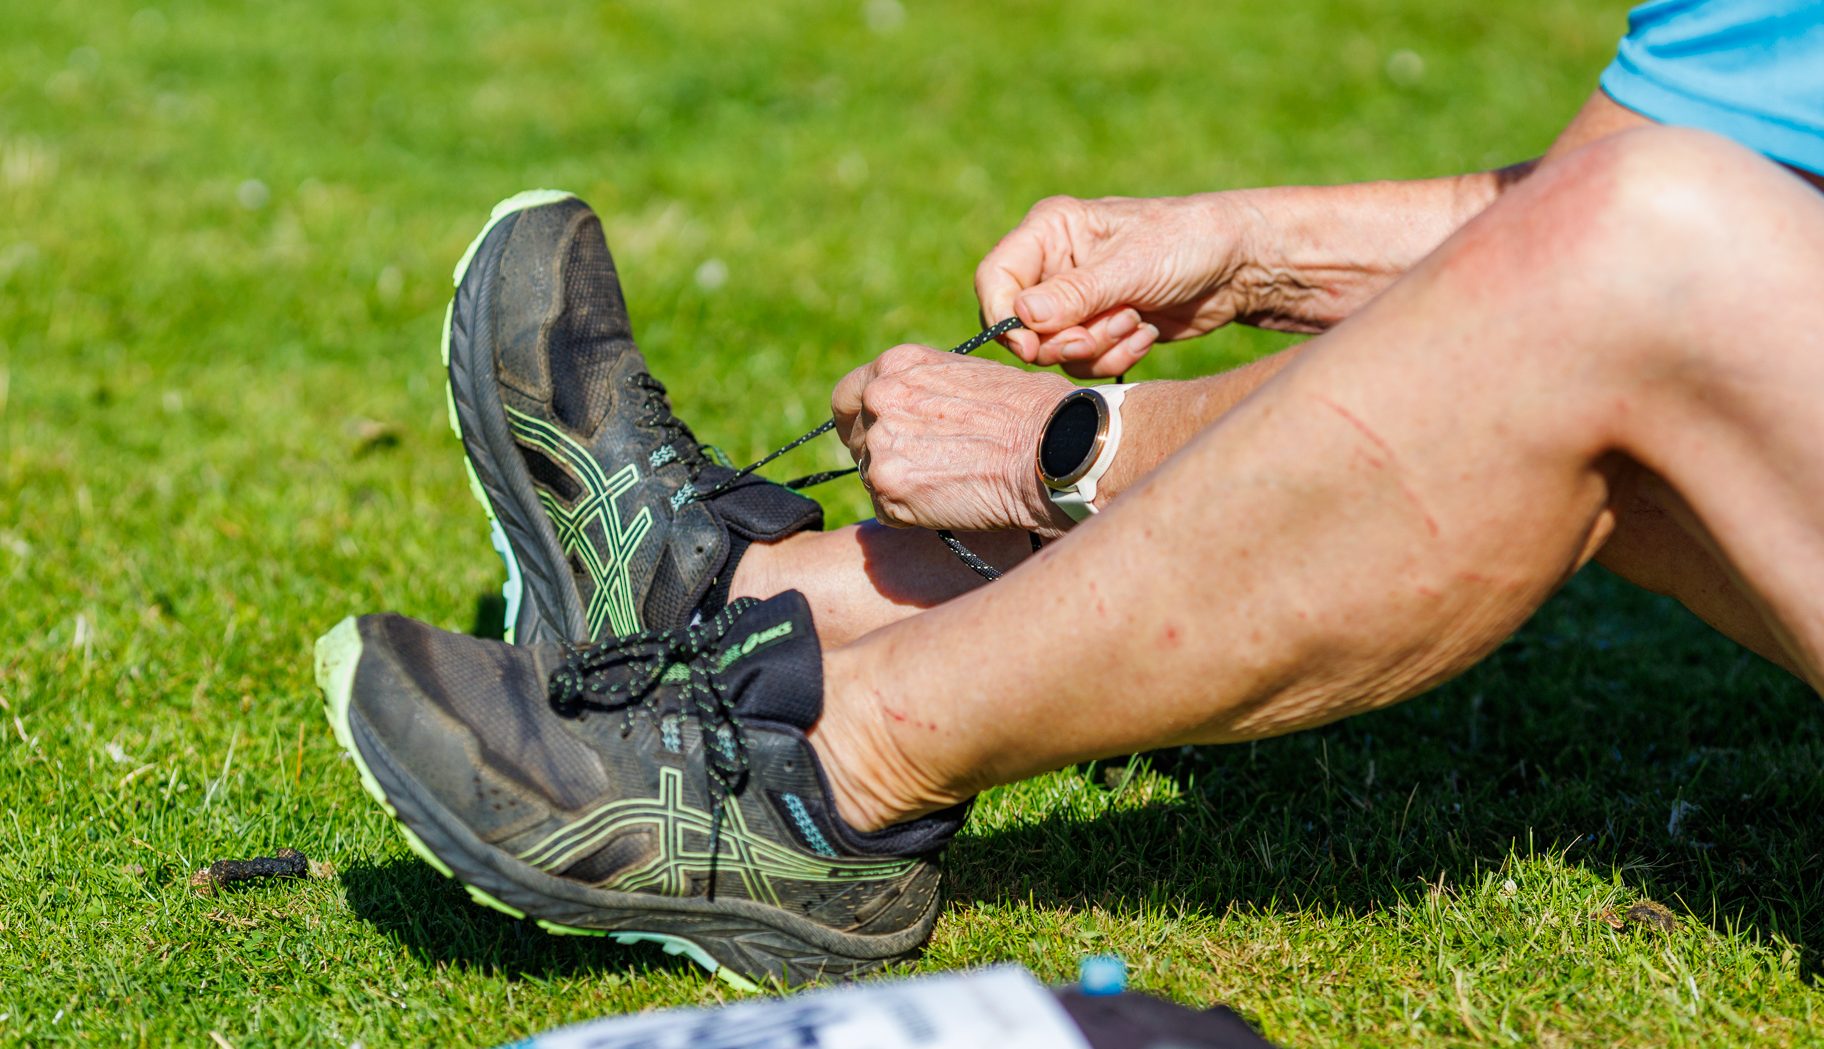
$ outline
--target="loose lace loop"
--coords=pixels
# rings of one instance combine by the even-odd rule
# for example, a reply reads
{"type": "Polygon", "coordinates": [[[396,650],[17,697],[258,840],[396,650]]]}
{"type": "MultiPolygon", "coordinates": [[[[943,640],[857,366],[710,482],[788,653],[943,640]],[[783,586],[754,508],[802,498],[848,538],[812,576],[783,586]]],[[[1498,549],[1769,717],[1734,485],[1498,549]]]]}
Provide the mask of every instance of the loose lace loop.
{"type": "MultiPolygon", "coordinates": [[[[812,430],[796,438],[732,475],[708,490],[693,492],[688,501],[702,501],[723,493],[761,468],[834,428],[834,420],[827,420],[812,430]]],[[[972,552],[949,530],[937,530],[938,537],[965,564],[984,578],[991,581],[999,578],[1003,573],[972,552]]],[[[1009,317],[993,324],[951,349],[950,353],[968,355],[1007,332],[1024,327],[1018,317],[1009,317]]],[[[850,467],[808,475],[785,482],[784,487],[794,490],[806,488],[857,472],[857,468],[850,467]]],[[[1039,549],[1036,534],[1033,538],[1033,549],[1039,549]]]]}

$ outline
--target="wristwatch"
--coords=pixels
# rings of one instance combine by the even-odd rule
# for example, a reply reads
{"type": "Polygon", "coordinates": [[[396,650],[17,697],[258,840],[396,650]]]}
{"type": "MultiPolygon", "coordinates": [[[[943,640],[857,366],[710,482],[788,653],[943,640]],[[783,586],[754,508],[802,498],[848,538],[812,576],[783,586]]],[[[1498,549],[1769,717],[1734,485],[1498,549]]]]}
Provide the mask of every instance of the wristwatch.
{"type": "Polygon", "coordinates": [[[1118,450],[1122,434],[1121,407],[1127,393],[1137,384],[1109,384],[1078,389],[1067,395],[1055,407],[1041,435],[1035,457],[1036,470],[1052,501],[1076,522],[1098,512],[1094,504],[1099,480],[1108,470],[1118,450]]]}

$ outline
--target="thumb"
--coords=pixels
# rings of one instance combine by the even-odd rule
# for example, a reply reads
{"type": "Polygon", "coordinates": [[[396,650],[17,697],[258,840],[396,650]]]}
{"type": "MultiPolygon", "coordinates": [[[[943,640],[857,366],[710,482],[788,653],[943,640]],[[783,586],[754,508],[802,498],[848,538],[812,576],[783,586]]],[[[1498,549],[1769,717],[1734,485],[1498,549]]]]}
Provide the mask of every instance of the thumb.
{"type": "Polygon", "coordinates": [[[1109,280],[1105,269],[1081,267],[1063,272],[1020,293],[1014,304],[1016,314],[1027,327],[1042,333],[1055,333],[1085,321],[1123,303],[1115,281],[1109,280]]]}
{"type": "Polygon", "coordinates": [[[832,415],[840,440],[854,452],[857,448],[855,428],[863,412],[863,392],[878,372],[878,359],[853,370],[842,378],[833,390],[831,402],[832,415]]]}

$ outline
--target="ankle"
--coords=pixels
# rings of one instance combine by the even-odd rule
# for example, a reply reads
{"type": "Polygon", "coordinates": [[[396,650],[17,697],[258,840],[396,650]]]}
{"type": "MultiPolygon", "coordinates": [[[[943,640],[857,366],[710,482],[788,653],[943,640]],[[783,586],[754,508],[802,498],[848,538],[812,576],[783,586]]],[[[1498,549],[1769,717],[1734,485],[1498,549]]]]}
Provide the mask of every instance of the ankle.
{"type": "Polygon", "coordinates": [[[836,811],[848,825],[859,831],[877,830],[949,807],[969,796],[944,789],[906,749],[881,714],[880,693],[859,674],[856,661],[840,649],[825,652],[825,694],[823,714],[807,736],[823,767],[836,811]]]}
{"type": "Polygon", "coordinates": [[[789,559],[795,546],[821,533],[798,532],[776,540],[751,542],[733,567],[727,590],[728,601],[743,597],[765,599],[775,596],[787,589],[795,588],[795,583],[783,581],[787,575],[780,570],[783,558],[789,559]]]}

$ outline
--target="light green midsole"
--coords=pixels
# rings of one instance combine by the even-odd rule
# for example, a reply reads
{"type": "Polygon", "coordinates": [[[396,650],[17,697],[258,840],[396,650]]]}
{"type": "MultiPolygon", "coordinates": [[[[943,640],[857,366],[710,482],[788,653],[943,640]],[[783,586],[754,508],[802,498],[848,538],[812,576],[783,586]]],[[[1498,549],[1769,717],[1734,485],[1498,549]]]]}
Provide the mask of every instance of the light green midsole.
{"type": "MultiPolygon", "coordinates": [[[[491,542],[504,564],[507,576],[502,586],[502,595],[505,602],[504,639],[510,643],[516,642],[516,624],[523,597],[523,580],[521,570],[507,537],[464,449],[464,461],[472,494],[481,505],[489,521],[491,542]]],[[[538,189],[520,192],[497,203],[491,211],[489,220],[468,246],[453,270],[451,286],[459,288],[481,244],[498,223],[518,212],[575,198],[573,193],[561,190],[538,189]]],[[[461,443],[461,429],[448,372],[451,356],[451,336],[454,301],[453,297],[444,319],[441,346],[442,361],[446,378],[446,399],[451,430],[461,443]]]]}
{"type": "MultiPolygon", "coordinates": [[[[362,786],[384,809],[406,840],[408,847],[443,875],[458,881],[476,902],[517,918],[527,918],[526,913],[459,879],[450,866],[436,856],[399,816],[353,740],[348,717],[355,675],[363,648],[356,619],[348,616],[317,641],[315,648],[315,678],[324,695],[326,713],[336,739],[357,768],[362,786]]],[[[748,992],[760,990],[754,982],[715,961],[702,947],[687,939],[667,934],[625,930],[616,931],[592,930],[539,919],[535,923],[553,935],[607,936],[624,946],[644,942],[658,943],[667,954],[686,956],[733,988],[748,992]]]]}

